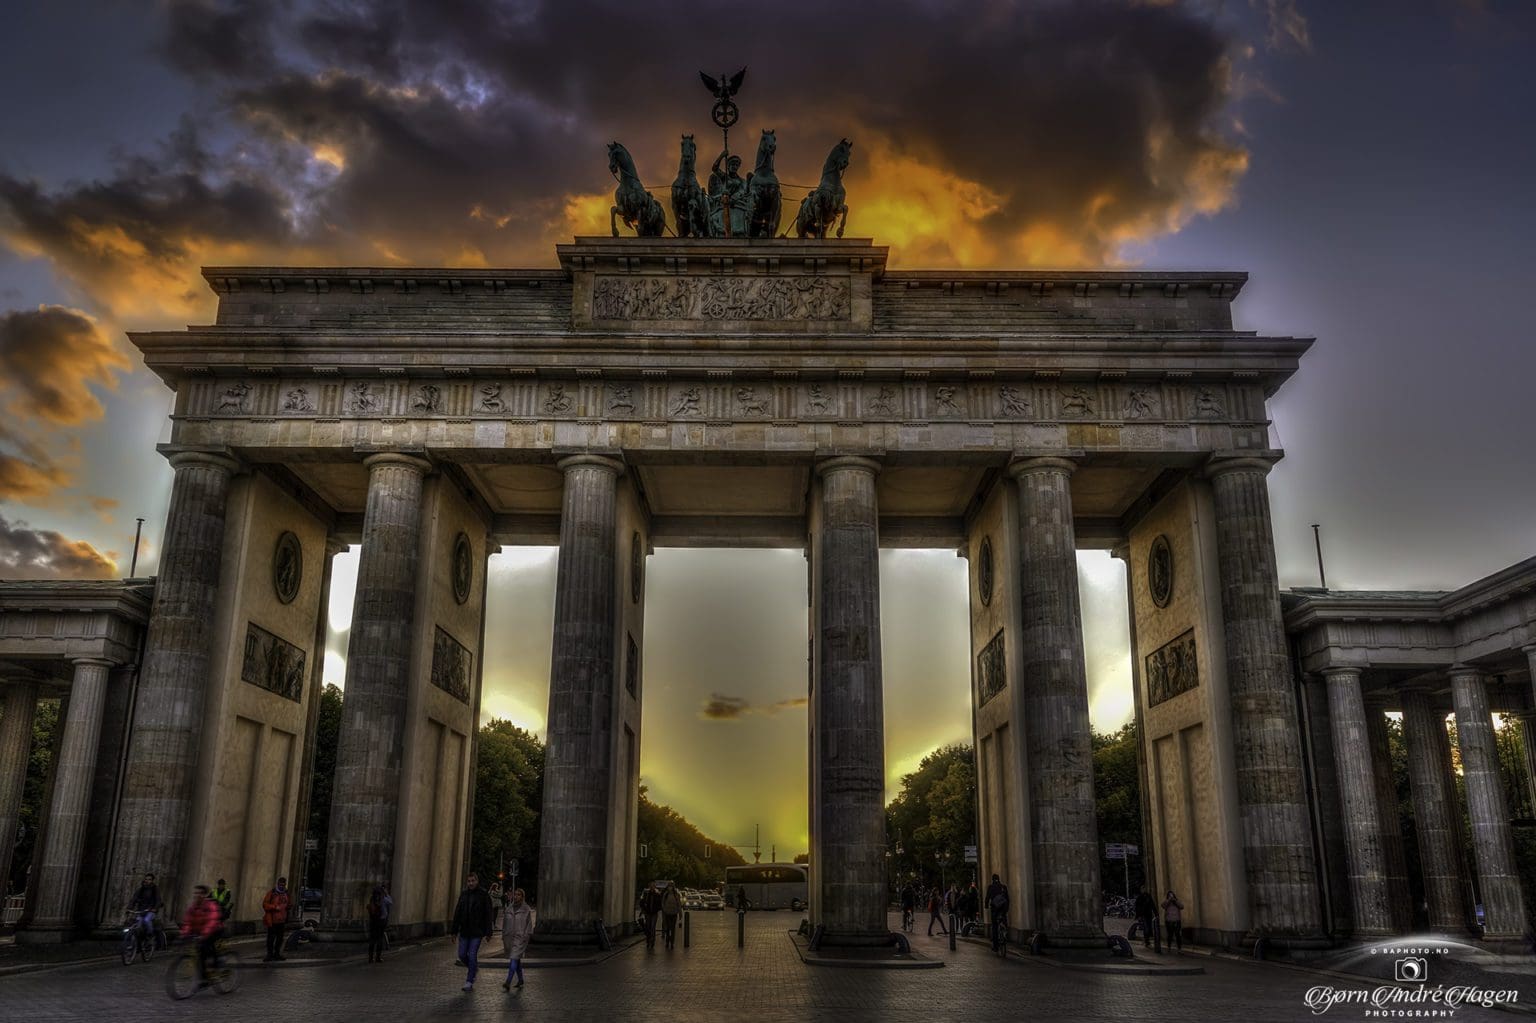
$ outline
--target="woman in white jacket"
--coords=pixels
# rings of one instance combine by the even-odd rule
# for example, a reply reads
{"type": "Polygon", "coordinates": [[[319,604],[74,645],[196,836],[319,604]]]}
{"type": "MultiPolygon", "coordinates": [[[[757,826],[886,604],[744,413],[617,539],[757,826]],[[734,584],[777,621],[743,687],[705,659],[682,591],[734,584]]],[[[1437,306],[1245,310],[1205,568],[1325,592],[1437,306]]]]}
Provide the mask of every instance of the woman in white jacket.
{"type": "Polygon", "coordinates": [[[524,976],[521,961],[525,954],[534,928],[534,911],[526,901],[524,889],[514,889],[511,902],[504,914],[503,939],[509,959],[509,965],[507,977],[502,986],[504,991],[510,991],[515,977],[517,989],[524,986],[524,976]]]}

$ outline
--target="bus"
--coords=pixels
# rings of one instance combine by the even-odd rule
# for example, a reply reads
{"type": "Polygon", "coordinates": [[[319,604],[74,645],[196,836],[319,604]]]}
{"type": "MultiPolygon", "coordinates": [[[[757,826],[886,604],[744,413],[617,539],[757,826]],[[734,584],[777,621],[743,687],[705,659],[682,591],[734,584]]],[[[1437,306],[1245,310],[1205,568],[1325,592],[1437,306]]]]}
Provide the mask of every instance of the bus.
{"type": "Polygon", "coordinates": [[[807,865],[795,863],[769,863],[727,867],[725,881],[725,897],[734,906],[738,891],[745,890],[748,908],[764,910],[788,909],[798,912],[806,908],[808,895],[807,865]]]}

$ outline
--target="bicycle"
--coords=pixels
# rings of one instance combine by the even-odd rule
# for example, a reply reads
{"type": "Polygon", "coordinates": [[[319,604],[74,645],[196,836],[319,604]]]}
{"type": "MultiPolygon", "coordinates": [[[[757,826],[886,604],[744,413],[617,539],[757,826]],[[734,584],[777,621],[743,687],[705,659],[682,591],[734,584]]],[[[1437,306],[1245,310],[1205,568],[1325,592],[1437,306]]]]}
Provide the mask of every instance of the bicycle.
{"type": "Polygon", "coordinates": [[[198,959],[199,953],[195,945],[172,962],[166,976],[166,992],[172,999],[183,1000],[190,997],[204,986],[212,987],[220,994],[230,994],[239,987],[240,979],[238,956],[228,948],[223,938],[215,943],[215,953],[210,963],[207,981],[199,981],[198,959]]]}
{"type": "Polygon", "coordinates": [[[997,911],[993,920],[992,949],[1000,958],[1007,958],[1007,942],[1008,932],[1006,911],[997,911]]]}
{"type": "Polygon", "coordinates": [[[913,908],[904,908],[902,914],[902,927],[903,931],[910,933],[914,930],[915,922],[915,914],[913,908]]]}
{"type": "Polygon", "coordinates": [[[156,943],[152,928],[148,926],[142,915],[135,913],[129,913],[125,921],[120,954],[124,965],[131,965],[137,957],[148,963],[154,954],[156,943]]]}

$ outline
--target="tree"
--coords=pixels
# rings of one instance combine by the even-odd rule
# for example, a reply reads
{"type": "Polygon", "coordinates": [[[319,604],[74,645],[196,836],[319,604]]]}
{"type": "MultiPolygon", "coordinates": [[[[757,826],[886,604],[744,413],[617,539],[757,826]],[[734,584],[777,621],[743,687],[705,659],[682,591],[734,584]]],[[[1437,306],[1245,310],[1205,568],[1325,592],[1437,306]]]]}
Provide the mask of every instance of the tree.
{"type": "Polygon", "coordinates": [[[518,862],[517,883],[533,898],[536,892],[545,746],[534,734],[503,719],[494,719],[480,729],[476,768],[474,810],[470,841],[471,865],[484,877],[495,877],[514,857],[518,862]]]}
{"type": "Polygon", "coordinates": [[[959,744],[941,747],[923,758],[916,770],[902,778],[900,791],[887,807],[887,837],[892,853],[890,882],[920,879],[935,882],[964,874],[964,846],[976,843],[976,773],[973,747],[959,744]]]}
{"type": "Polygon", "coordinates": [[[321,691],[316,730],[313,771],[311,779],[310,812],[306,837],[316,839],[318,848],[308,856],[308,881],[312,885],[325,876],[327,842],[343,701],[342,690],[334,684],[326,684],[321,691]]]}
{"type": "MultiPolygon", "coordinates": [[[[33,739],[18,817],[21,838],[14,848],[9,879],[0,879],[10,884],[6,891],[20,891],[27,881],[28,871],[34,856],[41,823],[46,813],[45,800],[60,730],[60,699],[45,699],[37,702],[33,720],[33,739]]],[[[15,836],[5,836],[5,840],[13,840],[15,836]]]]}
{"type": "Polygon", "coordinates": [[[1093,755],[1096,818],[1101,851],[1104,843],[1128,843],[1141,847],[1142,855],[1123,861],[1101,859],[1101,880],[1107,891],[1125,887],[1127,876],[1132,891],[1145,882],[1145,846],[1142,827],[1139,761],[1139,731],[1133,719],[1113,733],[1092,732],[1091,739],[1093,755]]]}
{"type": "Polygon", "coordinates": [[[682,887],[715,888],[722,884],[726,866],[741,865],[746,862],[735,849],[706,837],[698,829],[669,806],[655,803],[648,798],[646,787],[642,785],[639,795],[638,840],[642,847],[637,864],[637,876],[643,884],[655,879],[674,881],[682,887]]]}

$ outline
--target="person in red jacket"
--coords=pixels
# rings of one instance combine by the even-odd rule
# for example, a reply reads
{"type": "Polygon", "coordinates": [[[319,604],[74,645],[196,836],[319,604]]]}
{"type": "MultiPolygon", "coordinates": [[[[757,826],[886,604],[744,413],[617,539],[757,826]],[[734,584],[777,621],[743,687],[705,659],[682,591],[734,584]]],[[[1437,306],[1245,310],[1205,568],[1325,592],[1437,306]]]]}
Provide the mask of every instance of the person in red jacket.
{"type": "Polygon", "coordinates": [[[215,944],[222,931],[222,915],[217,904],[210,896],[207,885],[197,885],[194,889],[193,898],[186,910],[183,922],[183,932],[191,940],[197,940],[199,981],[202,986],[208,984],[208,969],[216,953],[215,944]]]}
{"type": "Polygon", "coordinates": [[[267,949],[264,961],[281,961],[286,958],[282,955],[284,930],[289,916],[290,896],[286,887],[286,878],[280,876],[275,887],[268,892],[262,900],[263,921],[267,929],[267,949]]]}

